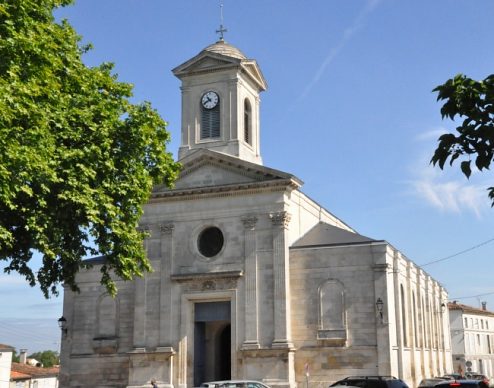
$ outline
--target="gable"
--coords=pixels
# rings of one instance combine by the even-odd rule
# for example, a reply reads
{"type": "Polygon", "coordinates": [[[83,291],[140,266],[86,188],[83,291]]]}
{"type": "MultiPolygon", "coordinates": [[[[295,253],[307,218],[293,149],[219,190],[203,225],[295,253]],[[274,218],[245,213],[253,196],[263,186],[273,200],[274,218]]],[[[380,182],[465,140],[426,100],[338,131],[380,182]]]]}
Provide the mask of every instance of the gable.
{"type": "Polygon", "coordinates": [[[209,71],[207,70],[222,68],[230,66],[236,66],[239,64],[230,62],[232,61],[221,60],[223,59],[214,58],[210,56],[207,56],[203,58],[192,64],[183,71],[190,73],[194,73],[204,71],[209,71]]]}
{"type": "Polygon", "coordinates": [[[163,185],[154,186],[152,197],[157,198],[171,197],[179,195],[190,195],[191,193],[222,192],[234,190],[275,188],[283,190],[289,187],[293,189],[298,188],[304,183],[293,175],[228,155],[205,149],[199,149],[192,152],[181,160],[182,169],[173,189],[169,189],[163,185]]]}
{"type": "Polygon", "coordinates": [[[175,183],[175,190],[203,187],[222,186],[274,181],[295,181],[301,185],[300,181],[292,175],[233,157],[206,149],[200,149],[193,153],[188,157],[182,159],[183,168],[179,178],[175,183]]]}
{"type": "Polygon", "coordinates": [[[182,64],[172,70],[173,74],[179,78],[190,75],[206,71],[221,69],[225,67],[235,66],[239,66],[241,60],[237,58],[232,58],[219,54],[202,51],[201,53],[182,64]]]}
{"type": "Polygon", "coordinates": [[[216,71],[222,70],[226,68],[237,67],[241,68],[246,75],[262,90],[266,90],[267,85],[263,75],[256,61],[232,57],[212,52],[204,51],[193,58],[178,66],[172,70],[173,74],[179,78],[205,72],[216,71]]]}
{"type": "Polygon", "coordinates": [[[243,174],[238,170],[216,165],[210,162],[211,163],[206,163],[184,174],[182,174],[175,184],[175,189],[181,189],[199,187],[220,186],[234,184],[247,183],[257,181],[254,177],[248,176],[248,174],[243,174]]]}

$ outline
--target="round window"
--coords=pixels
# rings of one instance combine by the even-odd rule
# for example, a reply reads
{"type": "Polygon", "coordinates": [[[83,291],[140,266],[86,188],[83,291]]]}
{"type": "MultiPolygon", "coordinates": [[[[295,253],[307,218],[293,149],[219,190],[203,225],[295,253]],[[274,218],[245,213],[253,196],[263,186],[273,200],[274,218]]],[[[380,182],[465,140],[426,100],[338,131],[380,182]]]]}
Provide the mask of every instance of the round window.
{"type": "Polygon", "coordinates": [[[210,258],[216,256],[221,250],[223,246],[224,242],[224,238],[223,234],[219,228],[215,227],[209,227],[204,230],[199,234],[198,241],[198,248],[200,253],[204,256],[210,258]]]}

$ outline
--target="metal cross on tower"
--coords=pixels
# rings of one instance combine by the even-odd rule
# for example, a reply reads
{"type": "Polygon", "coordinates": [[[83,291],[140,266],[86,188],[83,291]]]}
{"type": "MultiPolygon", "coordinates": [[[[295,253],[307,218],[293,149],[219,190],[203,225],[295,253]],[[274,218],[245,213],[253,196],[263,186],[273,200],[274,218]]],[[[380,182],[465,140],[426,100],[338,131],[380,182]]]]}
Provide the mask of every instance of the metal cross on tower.
{"type": "Polygon", "coordinates": [[[217,31],[216,29],[216,33],[218,33],[220,38],[220,42],[224,40],[224,32],[227,32],[227,30],[223,25],[223,4],[224,3],[220,2],[220,16],[221,18],[220,27],[217,31]]]}

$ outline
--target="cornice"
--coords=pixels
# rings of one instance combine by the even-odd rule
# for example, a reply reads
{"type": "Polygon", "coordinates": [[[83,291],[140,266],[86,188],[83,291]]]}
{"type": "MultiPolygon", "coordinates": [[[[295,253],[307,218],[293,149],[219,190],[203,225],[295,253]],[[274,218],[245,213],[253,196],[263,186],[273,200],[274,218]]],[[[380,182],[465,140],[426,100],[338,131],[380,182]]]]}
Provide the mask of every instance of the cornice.
{"type": "Polygon", "coordinates": [[[189,72],[182,74],[180,74],[180,78],[185,78],[189,77],[203,74],[207,74],[219,72],[229,69],[234,69],[238,70],[242,68],[240,64],[228,64],[226,65],[220,65],[215,67],[209,68],[190,70],[189,72]]]}
{"type": "Polygon", "coordinates": [[[264,192],[282,192],[286,190],[293,190],[299,187],[296,182],[290,179],[282,179],[276,180],[229,185],[215,186],[181,189],[175,189],[159,192],[153,192],[149,201],[149,203],[159,202],[165,200],[192,200],[201,198],[222,197],[252,194],[264,192]]]}

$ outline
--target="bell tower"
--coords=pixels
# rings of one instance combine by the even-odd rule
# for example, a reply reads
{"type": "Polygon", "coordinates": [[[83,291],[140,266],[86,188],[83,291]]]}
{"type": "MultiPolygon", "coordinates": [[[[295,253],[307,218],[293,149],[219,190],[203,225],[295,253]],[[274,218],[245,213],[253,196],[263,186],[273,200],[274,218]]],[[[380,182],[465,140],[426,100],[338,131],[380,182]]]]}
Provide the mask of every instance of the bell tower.
{"type": "Polygon", "coordinates": [[[201,148],[207,148],[214,151],[231,155],[247,161],[262,164],[260,152],[260,126],[259,111],[260,101],[259,94],[267,88],[266,82],[255,60],[247,59],[240,50],[221,39],[215,43],[207,47],[194,57],[172,70],[174,75],[181,80],[182,105],[181,142],[178,156],[179,160],[195,150],[201,148]]]}

